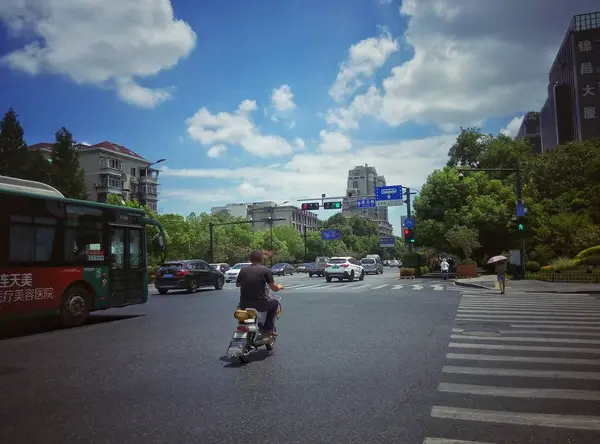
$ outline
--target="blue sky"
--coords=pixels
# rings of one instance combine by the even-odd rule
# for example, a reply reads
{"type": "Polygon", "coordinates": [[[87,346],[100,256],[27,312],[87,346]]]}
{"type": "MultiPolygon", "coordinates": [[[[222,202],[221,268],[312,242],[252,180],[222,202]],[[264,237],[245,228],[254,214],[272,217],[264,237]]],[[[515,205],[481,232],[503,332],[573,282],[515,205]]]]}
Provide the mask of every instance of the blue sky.
{"type": "MultiPolygon", "coordinates": [[[[367,162],[387,177],[387,183],[419,188],[431,170],[444,164],[447,152],[460,126],[477,124],[490,132],[514,133],[524,112],[539,109],[545,98],[547,72],[572,14],[593,11],[592,1],[580,0],[562,6],[559,1],[546,19],[530,22],[527,30],[510,24],[524,12],[503,2],[471,2],[467,0],[407,0],[403,2],[376,0],[315,0],[200,2],[157,0],[106,0],[96,3],[65,0],[32,0],[25,5],[0,5],[1,110],[15,107],[24,126],[28,144],[52,140],[55,130],[65,125],[79,141],[93,143],[107,140],[127,146],[151,161],[167,157],[161,177],[161,211],[183,213],[209,211],[211,207],[229,202],[282,201],[315,196],[344,194],[348,169],[367,162]],[[471,25],[488,20],[495,24],[485,29],[471,25]],[[503,25],[494,18],[504,15],[503,25]]],[[[399,218],[404,208],[394,208],[390,219],[399,233],[399,218]]],[[[540,7],[542,0],[534,0],[526,8],[540,7]]]]}

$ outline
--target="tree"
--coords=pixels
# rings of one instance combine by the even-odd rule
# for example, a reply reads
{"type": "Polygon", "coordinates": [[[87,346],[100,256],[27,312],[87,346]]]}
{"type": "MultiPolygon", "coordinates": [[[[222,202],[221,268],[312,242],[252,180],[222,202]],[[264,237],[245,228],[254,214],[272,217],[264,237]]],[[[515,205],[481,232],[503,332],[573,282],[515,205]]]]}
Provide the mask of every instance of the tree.
{"type": "Polygon", "coordinates": [[[25,160],[27,156],[27,146],[24,137],[24,131],[18,119],[18,115],[13,108],[9,108],[0,123],[0,175],[23,178],[25,160]]]}
{"type": "Polygon", "coordinates": [[[52,162],[51,167],[51,178],[52,185],[60,191],[67,197],[79,199],[86,199],[84,171],[79,167],[79,157],[72,134],[67,129],[63,127],[55,135],[55,142],[53,145],[51,158],[52,162]]]}
{"type": "Polygon", "coordinates": [[[481,246],[477,239],[478,235],[477,230],[471,229],[464,226],[456,226],[446,234],[446,238],[453,249],[460,249],[464,259],[471,259],[472,251],[481,246]]]}

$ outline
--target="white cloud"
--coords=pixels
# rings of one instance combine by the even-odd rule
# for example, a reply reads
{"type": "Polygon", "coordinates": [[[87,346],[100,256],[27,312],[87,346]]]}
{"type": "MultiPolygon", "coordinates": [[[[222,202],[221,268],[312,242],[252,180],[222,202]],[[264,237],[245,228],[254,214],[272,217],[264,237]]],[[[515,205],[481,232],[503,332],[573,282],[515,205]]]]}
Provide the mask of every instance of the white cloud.
{"type": "Polygon", "coordinates": [[[78,143],[81,145],[88,146],[92,146],[91,145],[90,143],[86,141],[83,141],[78,143]]]}
{"type": "Polygon", "coordinates": [[[517,135],[519,129],[524,118],[524,116],[519,116],[521,117],[516,117],[511,120],[507,125],[507,126],[501,129],[501,133],[513,138],[517,135]]]}
{"type": "Polygon", "coordinates": [[[362,86],[363,79],[372,76],[376,70],[383,66],[390,56],[399,49],[397,41],[393,39],[387,30],[384,30],[379,37],[372,37],[361,41],[351,46],[349,50],[347,59],[341,63],[339,72],[336,79],[328,94],[335,100],[339,102],[362,86]]]}
{"type": "Polygon", "coordinates": [[[272,90],[271,99],[271,105],[275,111],[280,112],[285,112],[290,111],[296,108],[296,104],[294,102],[294,95],[289,85],[285,84],[279,87],[272,90]]]}
{"type": "Polygon", "coordinates": [[[343,107],[328,110],[324,118],[328,124],[336,125],[339,129],[344,131],[357,129],[359,126],[359,121],[362,116],[369,115],[378,115],[381,109],[382,100],[378,90],[375,86],[371,86],[364,95],[356,95],[348,107],[343,107]]]}
{"type": "MultiPolygon", "coordinates": [[[[380,97],[379,104],[370,90],[372,107],[365,107],[366,113],[377,117],[393,127],[411,121],[436,124],[447,131],[496,116],[503,116],[519,110],[538,110],[545,100],[548,72],[572,15],[597,9],[597,0],[554,1],[549,7],[547,0],[531,0],[516,8],[504,2],[490,2],[466,0],[403,0],[400,12],[408,18],[408,27],[404,36],[406,44],[414,49],[412,58],[395,67],[376,92],[380,97]],[[532,22],[527,18],[537,16],[542,9],[548,11],[543,20],[532,22]]],[[[327,121],[351,129],[360,113],[351,106],[331,112],[327,121]]]]}
{"type": "MultiPolygon", "coordinates": [[[[365,145],[348,155],[305,153],[295,154],[287,163],[252,167],[205,169],[173,169],[166,167],[162,168],[161,177],[176,178],[204,178],[230,184],[231,190],[211,197],[206,197],[206,202],[228,203],[243,200],[237,188],[243,186],[244,191],[251,189],[245,184],[252,185],[252,201],[269,200],[280,202],[288,200],[293,204],[297,204],[296,199],[320,196],[322,192],[330,196],[340,196],[345,194],[348,171],[357,165],[367,163],[375,167],[379,174],[385,175],[388,183],[420,188],[433,169],[443,166],[447,158],[447,152],[456,139],[456,135],[446,135],[436,137],[383,144],[365,145]]],[[[180,193],[178,197],[191,202],[203,202],[204,196],[192,190],[188,195],[181,194],[186,188],[179,180],[177,189],[160,191],[168,196],[175,197],[173,193],[180,193]]],[[[215,190],[230,189],[226,187],[216,186],[215,190]]]]}
{"type": "Polygon", "coordinates": [[[349,138],[344,134],[340,132],[328,132],[323,129],[320,133],[321,141],[319,147],[319,151],[326,153],[336,153],[348,151],[352,148],[352,144],[349,138]]]}
{"type": "Polygon", "coordinates": [[[219,144],[211,147],[207,152],[207,156],[213,158],[218,158],[225,154],[226,150],[227,152],[227,148],[225,145],[219,144]]]}
{"type": "Polygon", "coordinates": [[[0,61],[12,69],[35,75],[45,72],[66,75],[78,84],[89,84],[116,89],[120,98],[128,103],[149,109],[170,98],[171,88],[147,88],[140,85],[134,79],[154,76],[162,71],[173,67],[194,49],[197,36],[186,22],[175,18],[170,0],[106,0],[102,1],[44,0],[0,2],[0,18],[16,36],[28,41],[23,47],[3,56],[0,61]]]}
{"type": "Polygon", "coordinates": [[[262,157],[281,156],[289,154],[294,150],[292,144],[285,139],[277,135],[263,135],[250,119],[250,113],[257,109],[256,101],[245,99],[234,113],[221,112],[213,115],[209,110],[203,107],[192,116],[186,120],[187,132],[192,139],[204,145],[223,144],[240,146],[249,153],[262,157]]]}
{"type": "Polygon", "coordinates": [[[180,188],[161,191],[161,195],[167,199],[172,198],[185,201],[194,204],[213,204],[211,205],[244,201],[252,201],[261,200],[266,191],[263,187],[257,187],[247,182],[243,182],[238,185],[224,188],[206,189],[207,188],[192,189],[180,188]]]}
{"type": "Polygon", "coordinates": [[[305,143],[303,139],[301,138],[296,138],[294,141],[295,146],[300,150],[303,150],[305,147],[305,143]]]}

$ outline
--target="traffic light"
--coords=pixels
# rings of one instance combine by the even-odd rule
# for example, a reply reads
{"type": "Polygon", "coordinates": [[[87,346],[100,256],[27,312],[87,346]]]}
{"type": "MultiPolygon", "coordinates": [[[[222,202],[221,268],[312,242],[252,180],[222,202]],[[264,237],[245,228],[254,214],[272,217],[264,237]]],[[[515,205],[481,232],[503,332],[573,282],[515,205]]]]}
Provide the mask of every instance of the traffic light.
{"type": "Polygon", "coordinates": [[[313,210],[319,210],[320,206],[321,205],[317,202],[318,203],[304,203],[301,205],[301,209],[304,211],[313,210]]]}
{"type": "Polygon", "coordinates": [[[335,202],[324,202],[324,209],[340,210],[342,207],[342,203],[339,201],[335,202]]]}
{"type": "Polygon", "coordinates": [[[517,227],[519,231],[523,231],[524,229],[524,224],[522,223],[518,223],[517,227]]]}
{"type": "Polygon", "coordinates": [[[404,231],[404,239],[405,243],[409,243],[414,244],[415,242],[415,240],[414,231],[407,228],[405,228],[404,231]]]}

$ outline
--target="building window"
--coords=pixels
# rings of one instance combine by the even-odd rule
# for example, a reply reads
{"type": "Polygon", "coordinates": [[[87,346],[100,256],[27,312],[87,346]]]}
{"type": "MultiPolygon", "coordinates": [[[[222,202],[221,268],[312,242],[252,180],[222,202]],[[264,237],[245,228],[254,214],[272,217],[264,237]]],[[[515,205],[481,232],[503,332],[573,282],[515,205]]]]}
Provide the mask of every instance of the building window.
{"type": "Polygon", "coordinates": [[[130,174],[132,177],[136,177],[136,174],[137,172],[135,167],[132,167],[130,170],[130,174]]]}

